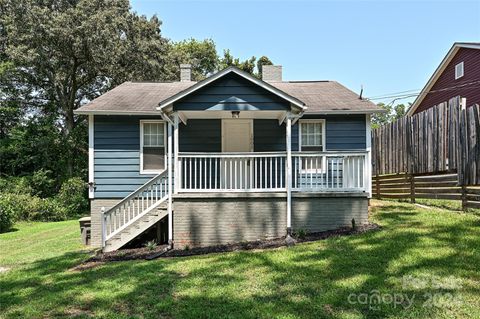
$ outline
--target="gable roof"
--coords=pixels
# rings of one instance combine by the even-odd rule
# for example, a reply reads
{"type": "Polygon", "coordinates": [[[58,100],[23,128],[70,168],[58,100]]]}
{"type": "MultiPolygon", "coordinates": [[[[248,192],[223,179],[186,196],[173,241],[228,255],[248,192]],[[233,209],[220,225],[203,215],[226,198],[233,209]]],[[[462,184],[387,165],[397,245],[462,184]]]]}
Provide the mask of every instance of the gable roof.
{"type": "Polygon", "coordinates": [[[237,68],[233,66],[231,66],[201,81],[196,83],[188,88],[164,100],[159,102],[158,111],[163,109],[184,97],[206,86],[216,80],[230,73],[234,73],[255,84],[291,103],[294,107],[295,106],[301,110],[305,110],[306,108],[305,103],[298,99],[290,95],[270,84],[257,78],[252,75],[237,68]]]}
{"type": "MultiPolygon", "coordinates": [[[[75,114],[100,114],[111,115],[115,114],[136,115],[159,115],[158,107],[162,107],[172,103],[173,99],[180,99],[186,92],[190,93],[200,88],[198,84],[202,82],[166,82],[162,83],[142,82],[125,82],[102,95],[76,110],[75,114]]],[[[360,100],[357,94],[335,81],[288,81],[267,83],[253,77],[249,79],[259,82],[271,92],[302,107],[305,113],[330,114],[345,114],[382,112],[383,110],[370,101],[360,100]]]]}
{"type": "Polygon", "coordinates": [[[428,93],[454,57],[461,48],[480,49],[480,42],[455,42],[450,49],[424,87],[416,98],[414,102],[407,112],[407,115],[411,116],[420,105],[423,100],[428,93]]]}

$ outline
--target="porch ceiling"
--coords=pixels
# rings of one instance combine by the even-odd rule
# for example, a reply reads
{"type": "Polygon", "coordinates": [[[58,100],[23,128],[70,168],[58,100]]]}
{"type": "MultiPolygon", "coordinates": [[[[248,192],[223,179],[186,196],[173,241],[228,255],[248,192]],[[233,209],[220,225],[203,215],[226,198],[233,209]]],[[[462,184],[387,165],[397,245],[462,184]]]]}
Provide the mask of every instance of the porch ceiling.
{"type": "MultiPolygon", "coordinates": [[[[190,119],[232,119],[233,117],[232,112],[236,111],[216,111],[180,111],[178,112],[180,119],[185,122],[190,119]]],[[[235,118],[244,119],[274,119],[282,122],[286,115],[288,111],[239,111],[238,117],[235,118]]]]}

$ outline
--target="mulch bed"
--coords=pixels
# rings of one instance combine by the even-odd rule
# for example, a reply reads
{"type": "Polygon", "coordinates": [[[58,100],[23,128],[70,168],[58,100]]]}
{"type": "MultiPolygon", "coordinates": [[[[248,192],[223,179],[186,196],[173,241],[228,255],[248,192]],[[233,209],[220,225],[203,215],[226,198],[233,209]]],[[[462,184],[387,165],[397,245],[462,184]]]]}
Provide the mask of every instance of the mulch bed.
{"type": "MultiPolygon", "coordinates": [[[[179,249],[167,250],[167,245],[160,245],[153,249],[145,248],[123,249],[111,252],[105,253],[100,252],[80,265],[76,267],[76,270],[86,270],[94,267],[94,264],[102,264],[111,261],[121,261],[139,259],[145,259],[149,260],[157,258],[174,257],[178,257],[237,251],[259,249],[269,249],[282,247],[287,245],[284,237],[269,240],[255,241],[206,247],[192,248],[187,250],[183,249],[179,249]]],[[[364,233],[365,232],[380,229],[379,225],[372,223],[360,226],[354,230],[350,227],[346,227],[334,230],[308,234],[302,238],[295,237],[297,243],[317,241],[332,237],[344,236],[364,233]]]]}

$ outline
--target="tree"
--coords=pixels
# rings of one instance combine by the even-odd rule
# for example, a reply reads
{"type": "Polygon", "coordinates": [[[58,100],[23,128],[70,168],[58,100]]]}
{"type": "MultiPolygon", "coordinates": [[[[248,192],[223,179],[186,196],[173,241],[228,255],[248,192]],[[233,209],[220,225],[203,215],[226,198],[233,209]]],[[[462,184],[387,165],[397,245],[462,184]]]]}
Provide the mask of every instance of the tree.
{"type": "Polygon", "coordinates": [[[407,107],[403,104],[398,104],[394,106],[391,104],[378,103],[377,106],[387,111],[384,113],[375,113],[372,117],[372,128],[377,128],[383,125],[393,122],[402,117],[406,114],[406,109],[407,107]]]}
{"type": "MultiPolygon", "coordinates": [[[[35,108],[44,114],[55,117],[68,146],[74,144],[70,139],[75,129],[86,118],[74,116],[73,111],[83,103],[100,95],[112,86],[131,79],[146,80],[162,80],[165,74],[167,42],[160,34],[160,22],[156,16],[148,19],[130,11],[128,0],[107,1],[101,0],[47,0],[43,1],[29,0],[2,0],[0,5],[1,15],[0,19],[1,31],[8,40],[4,42],[6,58],[15,66],[15,71],[8,80],[16,86],[18,96],[22,96],[22,102],[27,107],[35,108]]],[[[68,176],[73,174],[73,161],[78,150],[74,147],[67,165],[68,176]]]]}
{"type": "Polygon", "coordinates": [[[238,58],[234,58],[228,49],[223,51],[223,56],[219,60],[219,70],[226,68],[230,66],[234,66],[259,78],[261,78],[262,74],[261,67],[264,65],[271,65],[273,64],[269,58],[265,56],[263,56],[257,60],[256,56],[252,56],[252,57],[243,61],[238,58]]]}
{"type": "Polygon", "coordinates": [[[218,58],[215,44],[212,39],[206,39],[200,42],[194,38],[177,42],[170,42],[168,51],[169,65],[170,70],[169,73],[170,80],[178,80],[179,76],[179,65],[183,63],[191,64],[192,68],[192,80],[197,81],[202,80],[212,73],[215,72],[218,66],[218,58]]]}

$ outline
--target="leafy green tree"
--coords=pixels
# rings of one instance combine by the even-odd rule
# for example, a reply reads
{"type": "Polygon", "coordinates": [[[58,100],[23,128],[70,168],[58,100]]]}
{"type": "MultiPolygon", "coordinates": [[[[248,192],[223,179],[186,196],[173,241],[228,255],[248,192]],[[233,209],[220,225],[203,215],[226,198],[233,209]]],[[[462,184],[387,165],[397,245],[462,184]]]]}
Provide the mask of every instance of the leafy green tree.
{"type": "Polygon", "coordinates": [[[273,65],[272,61],[267,57],[265,56],[263,56],[259,58],[257,62],[257,67],[258,77],[261,78],[262,78],[262,69],[263,65],[273,65]]]}
{"type": "Polygon", "coordinates": [[[169,77],[173,80],[178,80],[179,76],[179,65],[183,63],[191,64],[192,68],[192,80],[199,81],[205,78],[210,74],[216,71],[218,64],[218,58],[215,44],[213,40],[207,39],[199,41],[194,38],[177,42],[170,42],[169,45],[168,55],[169,61],[169,77]]]}
{"type": "Polygon", "coordinates": [[[405,116],[407,107],[403,104],[398,104],[394,106],[390,104],[379,103],[376,105],[386,110],[386,113],[377,113],[372,116],[372,128],[377,128],[383,125],[393,122],[402,117],[405,116]]]}
{"type": "Polygon", "coordinates": [[[233,56],[228,49],[223,51],[223,56],[219,60],[219,68],[220,70],[230,66],[234,66],[259,78],[261,78],[261,67],[264,65],[271,65],[273,64],[269,58],[263,55],[257,62],[257,58],[254,56],[246,60],[242,61],[238,58],[233,57],[233,56]]]}
{"type": "MultiPolygon", "coordinates": [[[[31,0],[2,0],[0,6],[1,14],[0,19],[1,31],[8,40],[4,42],[6,58],[10,60],[16,68],[15,77],[10,79],[23,94],[24,98],[22,102],[44,114],[53,116],[69,146],[70,136],[80,122],[85,121],[85,117],[76,117],[73,111],[83,103],[100,95],[112,86],[131,79],[146,80],[162,80],[166,63],[167,41],[160,34],[160,22],[156,16],[148,19],[130,11],[128,0],[107,1],[101,0],[47,0],[43,1],[31,0]]],[[[73,174],[73,159],[78,156],[78,149],[70,148],[71,155],[66,166],[68,176],[73,174]]]]}

